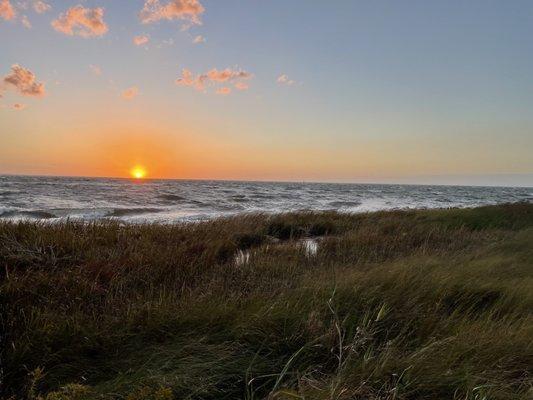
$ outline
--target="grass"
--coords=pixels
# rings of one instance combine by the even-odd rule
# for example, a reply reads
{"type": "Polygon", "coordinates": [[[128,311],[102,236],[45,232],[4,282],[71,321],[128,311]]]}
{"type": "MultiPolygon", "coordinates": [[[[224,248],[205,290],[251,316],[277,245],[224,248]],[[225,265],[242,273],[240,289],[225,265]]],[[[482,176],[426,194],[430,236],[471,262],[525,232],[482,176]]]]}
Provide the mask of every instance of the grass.
{"type": "Polygon", "coordinates": [[[424,399],[529,399],[533,394],[533,204],[525,203],[458,210],[398,211],[351,215],[332,213],[303,213],[275,215],[248,215],[195,224],[169,225],[121,225],[115,222],[43,224],[28,222],[0,222],[0,306],[2,330],[1,396],[6,399],[61,400],[108,399],[424,399]],[[314,237],[320,242],[316,256],[307,254],[299,239],[314,237]],[[239,251],[250,251],[248,262],[235,263],[239,251]]]}

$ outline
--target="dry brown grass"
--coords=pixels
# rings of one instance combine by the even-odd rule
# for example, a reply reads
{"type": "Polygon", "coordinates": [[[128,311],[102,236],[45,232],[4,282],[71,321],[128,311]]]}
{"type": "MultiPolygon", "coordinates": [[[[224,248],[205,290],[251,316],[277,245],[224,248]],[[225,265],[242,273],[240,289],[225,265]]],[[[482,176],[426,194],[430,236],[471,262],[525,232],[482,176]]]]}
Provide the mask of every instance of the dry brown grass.
{"type": "Polygon", "coordinates": [[[48,399],[177,399],[294,398],[319,399],[510,399],[531,397],[533,354],[533,204],[517,204],[465,210],[390,212],[355,215],[312,213],[243,216],[196,224],[174,225],[121,225],[112,222],[85,224],[0,223],[0,240],[2,351],[2,395],[48,399]],[[318,254],[309,258],[298,239],[320,237],[318,254]],[[235,263],[235,257],[239,251],[250,251],[249,262],[235,263]]]}

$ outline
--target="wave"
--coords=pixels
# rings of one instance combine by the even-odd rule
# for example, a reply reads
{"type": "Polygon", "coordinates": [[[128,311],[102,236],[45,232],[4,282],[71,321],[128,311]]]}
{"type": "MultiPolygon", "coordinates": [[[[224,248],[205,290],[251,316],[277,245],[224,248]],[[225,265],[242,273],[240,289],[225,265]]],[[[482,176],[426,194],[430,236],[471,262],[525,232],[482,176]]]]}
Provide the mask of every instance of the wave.
{"type": "Polygon", "coordinates": [[[244,195],[235,195],[231,197],[231,201],[241,203],[245,203],[251,201],[244,195]]]}
{"type": "Polygon", "coordinates": [[[196,181],[150,181],[150,190],[140,190],[139,185],[125,180],[31,177],[0,177],[0,216],[1,220],[40,219],[51,222],[68,218],[86,220],[95,220],[115,217],[126,221],[140,219],[151,221],[176,221],[206,219],[234,213],[257,212],[281,212],[301,210],[336,210],[340,212],[369,211],[396,208],[426,208],[482,205],[521,201],[533,201],[533,188],[490,188],[427,186],[312,184],[214,182],[196,181]]]}
{"type": "Polygon", "coordinates": [[[156,196],[160,199],[172,202],[181,201],[183,201],[187,199],[183,197],[178,195],[170,194],[163,194],[158,196],[156,196]]]}
{"type": "Polygon", "coordinates": [[[6,211],[0,214],[0,218],[27,218],[44,219],[57,218],[56,215],[46,211],[40,210],[30,210],[26,211],[6,211]]]}
{"type": "Polygon", "coordinates": [[[356,207],[361,205],[362,203],[359,201],[331,201],[333,202],[329,202],[328,205],[329,206],[337,208],[356,207]]]}
{"type": "Polygon", "coordinates": [[[162,212],[164,210],[156,208],[116,208],[109,212],[104,216],[109,217],[121,217],[146,214],[162,212]]]}

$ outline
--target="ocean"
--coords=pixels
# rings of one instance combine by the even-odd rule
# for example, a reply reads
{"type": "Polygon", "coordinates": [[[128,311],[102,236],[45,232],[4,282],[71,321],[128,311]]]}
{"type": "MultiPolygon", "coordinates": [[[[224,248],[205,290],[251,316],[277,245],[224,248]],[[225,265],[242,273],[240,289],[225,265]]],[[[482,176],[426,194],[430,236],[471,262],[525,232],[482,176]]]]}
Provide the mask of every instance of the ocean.
{"type": "Polygon", "coordinates": [[[319,211],[330,210],[352,213],[394,209],[466,207],[533,200],[533,189],[520,187],[493,187],[357,184],[263,182],[172,180],[150,180],[136,181],[124,179],[19,176],[0,176],[0,220],[17,220],[24,219],[52,221],[113,219],[128,222],[161,222],[166,223],[204,220],[217,217],[256,212],[271,213],[305,210],[319,211]]]}

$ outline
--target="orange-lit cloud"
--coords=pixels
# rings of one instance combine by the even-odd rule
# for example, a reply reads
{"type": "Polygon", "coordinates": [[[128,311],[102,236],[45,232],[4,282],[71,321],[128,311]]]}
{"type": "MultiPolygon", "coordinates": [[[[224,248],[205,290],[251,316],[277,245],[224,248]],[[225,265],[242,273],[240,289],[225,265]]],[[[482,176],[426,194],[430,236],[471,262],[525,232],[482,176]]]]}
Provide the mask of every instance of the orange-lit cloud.
{"type": "Polygon", "coordinates": [[[144,6],[139,15],[139,17],[142,23],[150,23],[165,19],[170,20],[178,19],[186,21],[191,24],[201,24],[200,16],[204,13],[205,10],[201,3],[197,0],[172,0],[163,5],[159,0],[146,0],[144,6]]]}
{"type": "Polygon", "coordinates": [[[193,73],[189,70],[184,68],[182,71],[182,77],[177,79],[175,82],[177,85],[186,86],[194,86],[199,90],[203,90],[204,85],[199,76],[198,77],[194,77],[193,73]]]}
{"type": "Polygon", "coordinates": [[[237,89],[242,91],[244,90],[248,90],[249,88],[249,84],[245,82],[236,82],[234,86],[237,89]]]}
{"type": "Polygon", "coordinates": [[[277,78],[277,82],[280,84],[288,85],[290,86],[294,84],[295,82],[294,80],[290,79],[289,78],[286,74],[282,74],[277,78]]]}
{"type": "Polygon", "coordinates": [[[104,13],[104,8],[97,8],[91,9],[78,5],[69,9],[64,13],[60,15],[58,19],[52,21],[52,25],[56,31],[72,36],[77,35],[86,38],[100,36],[104,35],[109,30],[103,19],[104,13]]]}
{"type": "Polygon", "coordinates": [[[13,106],[14,109],[19,111],[25,109],[27,105],[19,103],[15,103],[13,106]]]}
{"type": "Polygon", "coordinates": [[[219,71],[215,68],[206,73],[208,77],[211,81],[218,82],[222,82],[233,81],[239,79],[250,79],[253,75],[243,70],[237,71],[232,70],[228,68],[223,70],[219,71]]]}
{"type": "Polygon", "coordinates": [[[134,98],[139,94],[139,90],[138,87],[134,86],[127,89],[122,92],[122,98],[126,100],[130,100],[134,98]]]}
{"type": "Polygon", "coordinates": [[[33,7],[34,11],[40,14],[44,13],[50,10],[51,8],[51,6],[43,1],[39,0],[33,3],[33,7]]]}
{"type": "Polygon", "coordinates": [[[42,82],[37,82],[34,74],[29,70],[24,68],[16,64],[11,67],[12,72],[4,77],[3,81],[7,86],[11,86],[24,96],[41,97],[45,95],[45,86],[42,82]]]}
{"type": "Polygon", "coordinates": [[[253,75],[247,71],[239,70],[233,70],[229,68],[220,71],[215,68],[203,74],[194,75],[189,69],[182,69],[182,77],[177,79],[175,83],[181,86],[189,86],[201,91],[205,90],[207,86],[211,86],[223,83],[234,82],[236,86],[239,83],[244,83],[243,80],[251,79],[253,75]]]}
{"type": "Polygon", "coordinates": [[[193,39],[193,43],[196,44],[205,43],[206,41],[206,40],[202,35],[198,35],[193,39]]]}
{"type": "Polygon", "coordinates": [[[231,93],[231,88],[229,87],[222,87],[216,90],[216,94],[223,95],[227,95],[231,93]]]}
{"type": "Polygon", "coordinates": [[[16,13],[14,8],[12,5],[9,0],[0,0],[0,18],[2,18],[5,20],[11,20],[16,17],[16,13]]]}
{"type": "Polygon", "coordinates": [[[149,41],[149,37],[145,35],[138,35],[133,38],[133,43],[138,46],[140,46],[148,43],[149,41]]]}

